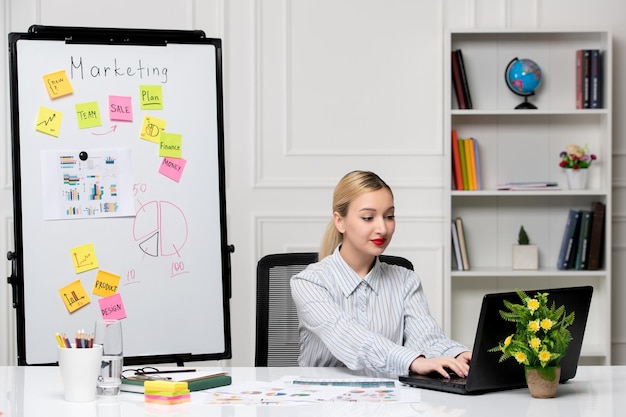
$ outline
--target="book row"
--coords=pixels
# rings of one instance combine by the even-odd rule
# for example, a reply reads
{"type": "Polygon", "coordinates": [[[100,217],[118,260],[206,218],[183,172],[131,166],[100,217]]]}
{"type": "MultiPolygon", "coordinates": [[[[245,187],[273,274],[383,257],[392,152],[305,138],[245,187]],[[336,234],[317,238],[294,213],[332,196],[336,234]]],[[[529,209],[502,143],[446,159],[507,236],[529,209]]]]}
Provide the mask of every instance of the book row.
{"type": "Polygon", "coordinates": [[[463,59],[462,51],[459,49],[451,51],[452,79],[453,87],[456,95],[458,108],[461,109],[473,109],[468,82],[463,59]]]}
{"type": "Polygon", "coordinates": [[[605,206],[602,202],[593,202],[590,210],[581,210],[569,209],[568,216],[558,257],[557,268],[561,270],[573,269],[580,270],[599,270],[602,266],[603,252],[604,248],[605,206]]]}
{"type": "Polygon", "coordinates": [[[453,220],[451,225],[452,239],[454,255],[454,259],[456,262],[457,269],[460,271],[466,271],[470,270],[469,260],[462,218],[458,217],[453,220]]]}
{"type": "Polygon", "coordinates": [[[452,189],[457,190],[482,190],[482,185],[480,163],[479,143],[475,138],[459,139],[456,130],[452,130],[452,189]]]}
{"type": "Polygon", "coordinates": [[[576,51],[576,75],[575,79],[576,85],[576,109],[596,109],[602,107],[602,55],[600,49],[580,49],[576,51]]]}

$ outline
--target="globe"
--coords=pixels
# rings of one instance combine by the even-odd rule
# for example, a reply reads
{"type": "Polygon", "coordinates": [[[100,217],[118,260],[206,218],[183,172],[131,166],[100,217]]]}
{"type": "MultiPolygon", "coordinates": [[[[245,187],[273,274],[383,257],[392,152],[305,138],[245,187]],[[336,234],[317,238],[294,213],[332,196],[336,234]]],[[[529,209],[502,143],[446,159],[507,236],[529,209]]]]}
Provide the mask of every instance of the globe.
{"type": "Polygon", "coordinates": [[[536,106],[528,102],[528,97],[534,95],[536,90],[540,86],[542,79],[542,74],[541,69],[537,63],[532,60],[526,58],[522,59],[515,58],[509,62],[505,71],[505,79],[507,87],[514,93],[524,97],[524,102],[515,107],[517,109],[536,109],[536,106]]]}

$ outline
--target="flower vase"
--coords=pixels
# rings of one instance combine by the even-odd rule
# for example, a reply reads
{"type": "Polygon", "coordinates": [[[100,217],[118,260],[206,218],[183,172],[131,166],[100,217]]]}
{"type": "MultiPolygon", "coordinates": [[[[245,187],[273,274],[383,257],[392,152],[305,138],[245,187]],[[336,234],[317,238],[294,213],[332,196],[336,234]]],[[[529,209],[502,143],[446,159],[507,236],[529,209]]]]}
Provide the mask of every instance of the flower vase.
{"type": "Polygon", "coordinates": [[[560,366],[546,367],[537,367],[525,366],[525,375],[528,388],[532,397],[537,398],[553,398],[556,394],[556,393],[560,378],[561,370],[560,366]]]}
{"type": "Polygon", "coordinates": [[[587,174],[588,169],[565,169],[566,174],[568,187],[571,190],[581,190],[586,188],[587,174]]]}

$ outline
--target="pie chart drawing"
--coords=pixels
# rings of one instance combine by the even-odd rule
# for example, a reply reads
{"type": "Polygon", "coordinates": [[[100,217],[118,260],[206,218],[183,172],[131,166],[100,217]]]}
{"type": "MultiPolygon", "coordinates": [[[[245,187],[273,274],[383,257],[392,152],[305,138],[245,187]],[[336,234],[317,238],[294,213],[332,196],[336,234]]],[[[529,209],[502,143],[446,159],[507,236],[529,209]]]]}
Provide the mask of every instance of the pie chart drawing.
{"type": "Polygon", "coordinates": [[[140,207],[136,213],[133,225],[133,236],[142,252],[152,257],[167,256],[181,256],[180,252],[186,244],[188,236],[188,227],[186,218],[182,210],[174,204],[168,201],[150,201],[140,207]]]}

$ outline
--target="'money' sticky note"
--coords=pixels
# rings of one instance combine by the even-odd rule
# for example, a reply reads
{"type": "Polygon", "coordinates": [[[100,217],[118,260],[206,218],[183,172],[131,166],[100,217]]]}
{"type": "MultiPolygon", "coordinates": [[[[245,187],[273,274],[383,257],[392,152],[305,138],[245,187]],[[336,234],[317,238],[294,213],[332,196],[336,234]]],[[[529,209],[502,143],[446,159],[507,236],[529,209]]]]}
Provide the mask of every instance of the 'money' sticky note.
{"type": "Polygon", "coordinates": [[[187,161],[182,158],[178,158],[164,157],[159,169],[159,173],[179,183],[187,161]]]}

